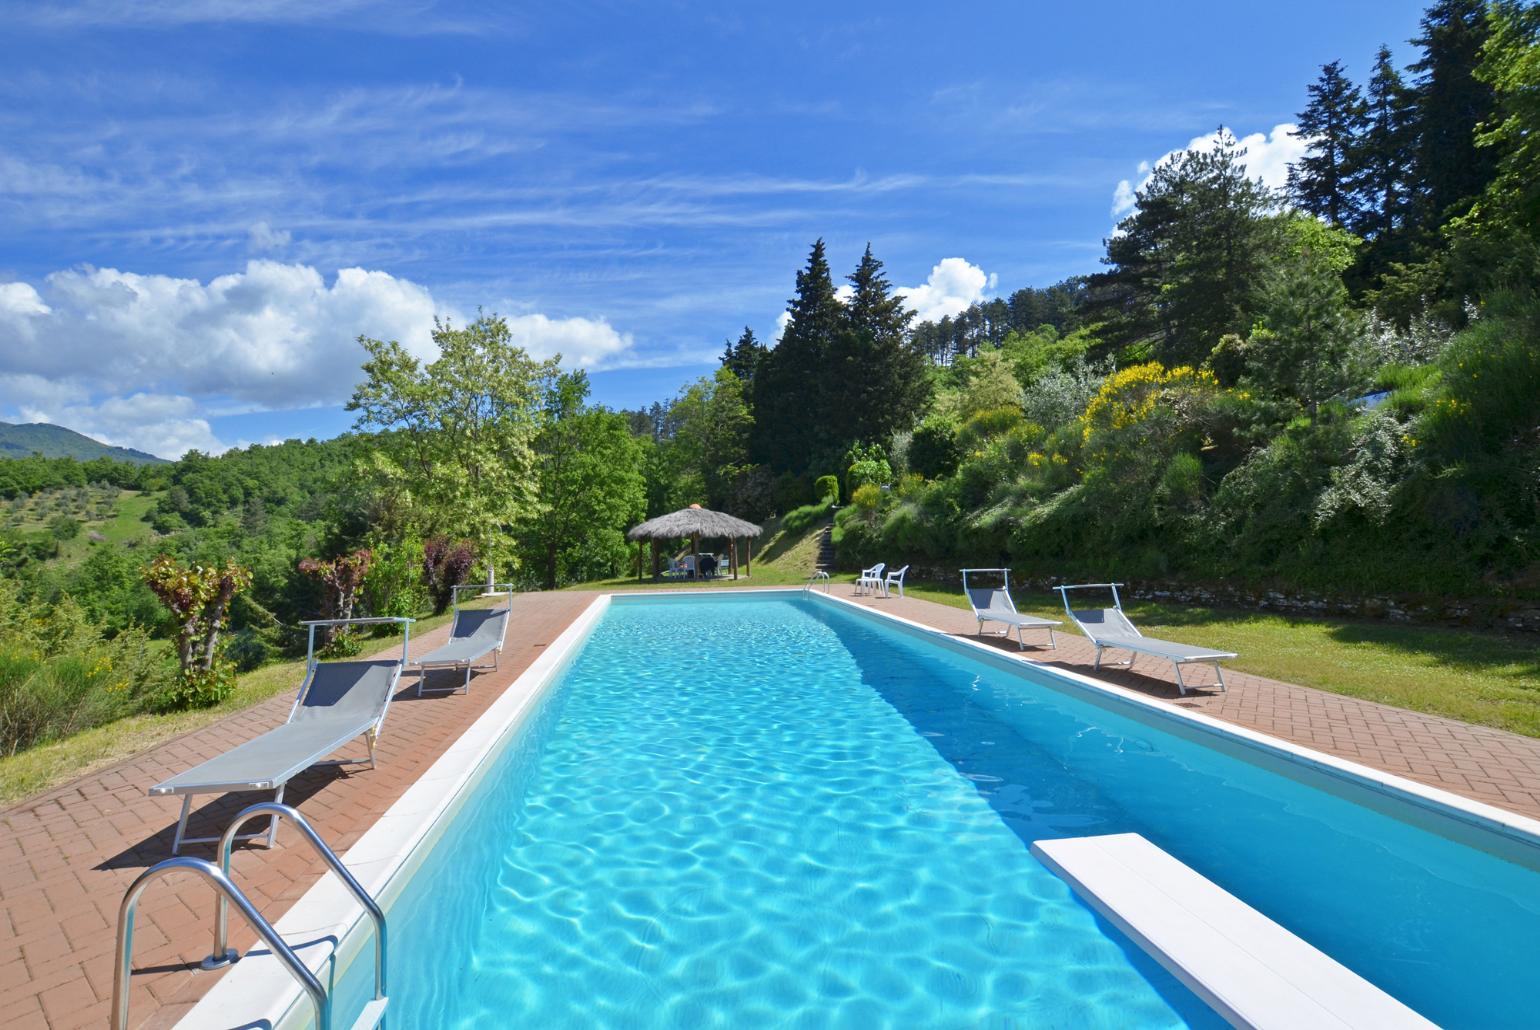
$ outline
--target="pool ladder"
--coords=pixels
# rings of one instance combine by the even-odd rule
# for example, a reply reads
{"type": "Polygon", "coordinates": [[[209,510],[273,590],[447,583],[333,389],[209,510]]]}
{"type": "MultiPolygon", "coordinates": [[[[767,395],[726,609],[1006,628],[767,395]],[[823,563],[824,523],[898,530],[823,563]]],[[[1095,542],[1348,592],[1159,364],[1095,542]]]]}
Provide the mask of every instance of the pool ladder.
{"type": "Polygon", "coordinates": [[[388,1001],[386,994],[387,933],[384,913],[304,817],[291,807],[277,802],[262,802],[243,809],[233,820],[218,843],[219,865],[203,859],[181,856],[166,859],[145,871],[130,885],[120,905],[116,945],[111,1030],[127,1030],[134,921],[140,896],[151,883],[170,873],[184,871],[198,874],[215,888],[218,895],[212,953],[200,963],[203,969],[220,968],[237,960],[239,954],[228,946],[228,904],[233,902],[258,935],[309,996],[318,1030],[331,1030],[331,1007],[326,988],[230,878],[231,851],[238,829],[254,817],[268,815],[275,829],[280,818],[291,821],[372,918],[375,928],[375,990],[373,1000],[367,1003],[350,1030],[372,1030],[382,1024],[388,1001]]]}

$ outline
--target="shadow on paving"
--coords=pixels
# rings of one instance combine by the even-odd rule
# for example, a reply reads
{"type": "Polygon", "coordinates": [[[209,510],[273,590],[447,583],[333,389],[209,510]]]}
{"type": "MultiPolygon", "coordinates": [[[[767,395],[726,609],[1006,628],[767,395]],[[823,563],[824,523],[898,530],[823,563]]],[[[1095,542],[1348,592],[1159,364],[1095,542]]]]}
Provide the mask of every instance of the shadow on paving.
{"type": "MultiPolygon", "coordinates": [[[[273,800],[273,790],[231,792],[216,796],[200,807],[194,807],[189,815],[187,834],[191,837],[216,837],[223,833],[238,813],[251,804],[273,800]]],[[[174,813],[161,831],[134,844],[96,866],[97,871],[144,868],[171,857],[178,815],[174,813]]],[[[298,807],[336,781],[359,771],[368,772],[367,766],[347,767],[327,766],[308,770],[289,780],[284,795],[284,803],[298,807]]],[[[184,843],[181,854],[197,857],[213,857],[217,844],[209,843],[184,843]]],[[[258,828],[265,828],[265,820],[253,817],[250,828],[241,832],[257,832],[258,828]]],[[[251,842],[243,842],[238,847],[251,847],[251,842]]]]}

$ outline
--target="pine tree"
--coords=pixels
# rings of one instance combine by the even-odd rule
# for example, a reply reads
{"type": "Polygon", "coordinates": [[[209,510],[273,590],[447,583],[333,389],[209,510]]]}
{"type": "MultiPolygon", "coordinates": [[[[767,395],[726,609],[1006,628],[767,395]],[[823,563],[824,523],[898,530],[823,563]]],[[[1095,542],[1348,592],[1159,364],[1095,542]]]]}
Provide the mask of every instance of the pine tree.
{"type": "Polygon", "coordinates": [[[1354,179],[1356,219],[1348,228],[1367,241],[1358,251],[1357,267],[1348,278],[1355,288],[1377,287],[1385,271],[1395,264],[1412,260],[1410,221],[1413,217],[1416,189],[1416,130],[1413,107],[1415,96],[1395,66],[1389,47],[1381,45],[1366,91],[1367,125],[1352,161],[1357,173],[1354,179]]]}
{"type": "Polygon", "coordinates": [[[1492,87],[1475,76],[1489,31],[1485,5],[1479,0],[1440,0],[1427,10],[1422,20],[1422,34],[1412,42],[1423,49],[1423,58],[1410,68],[1417,75],[1416,98],[1417,167],[1422,194],[1421,228],[1430,236],[1450,217],[1463,213],[1495,175],[1496,154],[1475,144],[1478,126],[1494,115],[1495,99],[1492,87]]]}
{"type": "Polygon", "coordinates": [[[1137,207],[1107,242],[1107,271],[1091,278],[1087,311],[1106,322],[1100,337],[1113,348],[1134,344],[1152,344],[1157,358],[1168,365],[1202,362],[1224,334],[1248,332],[1255,316],[1263,275],[1270,259],[1273,226],[1267,217],[1276,207],[1276,198],[1260,181],[1249,178],[1242,160],[1245,153],[1229,131],[1223,131],[1208,151],[1187,151],[1157,165],[1148,184],[1139,191],[1137,207]]]}
{"type": "Polygon", "coordinates": [[[1290,168],[1288,185],[1290,196],[1300,208],[1339,226],[1351,224],[1357,219],[1353,181],[1356,174],[1354,159],[1367,126],[1367,107],[1359,88],[1344,75],[1339,60],[1323,65],[1319,80],[1308,87],[1310,102],[1298,116],[1298,127],[1294,135],[1310,141],[1305,156],[1290,168]]]}
{"type": "Polygon", "coordinates": [[[778,471],[806,472],[818,455],[833,447],[822,424],[826,412],[824,379],[832,339],[844,328],[844,310],[835,294],[822,238],[813,245],[806,268],[796,275],[796,294],[788,303],[789,320],[777,345],[769,351],[756,374],[753,391],[755,418],[752,447],[756,457],[778,471]]]}

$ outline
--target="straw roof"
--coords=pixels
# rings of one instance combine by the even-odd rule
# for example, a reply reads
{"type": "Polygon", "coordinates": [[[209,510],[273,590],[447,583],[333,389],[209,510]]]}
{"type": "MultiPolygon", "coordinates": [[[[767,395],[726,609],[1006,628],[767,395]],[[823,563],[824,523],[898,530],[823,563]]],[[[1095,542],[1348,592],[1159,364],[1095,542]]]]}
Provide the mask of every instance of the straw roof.
{"type": "Polygon", "coordinates": [[[728,538],[757,537],[763,532],[761,527],[741,519],[694,505],[687,508],[649,520],[631,529],[627,535],[630,540],[655,539],[675,539],[695,536],[728,538]]]}

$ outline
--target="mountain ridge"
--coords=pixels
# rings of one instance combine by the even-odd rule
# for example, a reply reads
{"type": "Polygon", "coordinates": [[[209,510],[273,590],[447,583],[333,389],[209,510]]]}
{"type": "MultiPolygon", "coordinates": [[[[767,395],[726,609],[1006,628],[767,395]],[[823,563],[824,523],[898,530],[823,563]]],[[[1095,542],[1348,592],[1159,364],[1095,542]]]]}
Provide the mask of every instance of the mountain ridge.
{"type": "Polygon", "coordinates": [[[0,459],[24,458],[37,454],[49,458],[67,457],[82,461],[104,458],[136,464],[167,464],[167,459],[135,449],[108,445],[63,426],[46,423],[29,423],[17,424],[0,422],[0,459]]]}

